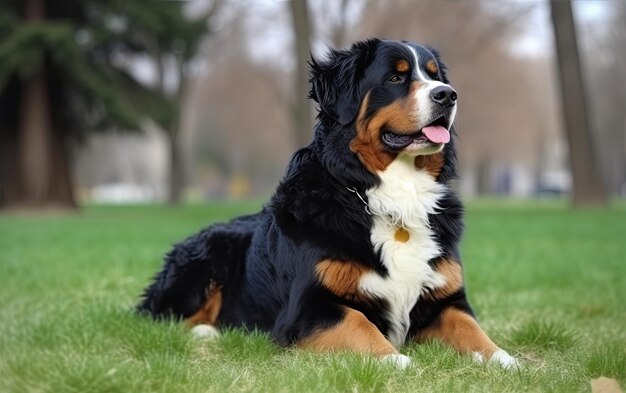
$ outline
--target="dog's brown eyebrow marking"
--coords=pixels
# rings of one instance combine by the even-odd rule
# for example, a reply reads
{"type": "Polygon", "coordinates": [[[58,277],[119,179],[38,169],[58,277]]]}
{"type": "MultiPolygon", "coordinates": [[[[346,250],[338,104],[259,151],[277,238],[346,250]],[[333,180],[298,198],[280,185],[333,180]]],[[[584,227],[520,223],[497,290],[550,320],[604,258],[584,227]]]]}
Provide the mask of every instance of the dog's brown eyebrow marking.
{"type": "Polygon", "coordinates": [[[427,71],[432,74],[437,74],[438,72],[438,68],[437,64],[435,60],[432,59],[427,62],[426,67],[427,71]]]}
{"type": "Polygon", "coordinates": [[[399,72],[403,73],[408,71],[410,67],[410,65],[408,61],[404,60],[399,60],[396,64],[396,71],[399,72]]]}

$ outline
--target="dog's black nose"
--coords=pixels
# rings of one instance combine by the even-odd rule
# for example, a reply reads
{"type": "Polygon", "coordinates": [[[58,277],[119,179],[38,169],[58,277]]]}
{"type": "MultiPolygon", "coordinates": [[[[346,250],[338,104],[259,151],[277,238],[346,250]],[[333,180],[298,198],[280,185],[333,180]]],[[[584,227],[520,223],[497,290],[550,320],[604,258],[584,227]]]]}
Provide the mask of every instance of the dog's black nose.
{"type": "Polygon", "coordinates": [[[435,102],[444,106],[451,107],[455,105],[457,99],[457,95],[456,91],[449,86],[440,86],[435,88],[431,92],[431,99],[435,102]]]}

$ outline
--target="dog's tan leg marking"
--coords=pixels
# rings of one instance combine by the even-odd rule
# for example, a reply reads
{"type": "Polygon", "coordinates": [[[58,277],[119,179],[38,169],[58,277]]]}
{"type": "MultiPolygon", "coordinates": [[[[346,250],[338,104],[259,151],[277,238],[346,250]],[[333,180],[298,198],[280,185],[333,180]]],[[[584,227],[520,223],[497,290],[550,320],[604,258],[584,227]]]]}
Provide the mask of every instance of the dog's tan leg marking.
{"type": "Polygon", "coordinates": [[[417,338],[418,341],[436,340],[440,340],[450,345],[460,353],[480,354],[483,359],[490,359],[495,352],[500,350],[489,338],[472,316],[460,310],[452,308],[448,308],[443,311],[438,320],[435,324],[421,332],[417,338]]]}
{"type": "Polygon", "coordinates": [[[435,339],[438,339],[450,345],[461,353],[470,353],[477,361],[494,363],[508,369],[516,369],[520,367],[520,363],[513,357],[493,343],[472,316],[460,310],[450,307],[443,311],[438,321],[432,326],[424,330],[417,338],[419,341],[435,339]]]}
{"type": "Polygon", "coordinates": [[[186,324],[191,327],[201,324],[211,325],[215,325],[222,305],[222,297],[221,286],[214,282],[212,282],[207,289],[207,299],[200,309],[194,314],[185,320],[186,324]]]}
{"type": "Polygon", "coordinates": [[[301,341],[298,345],[303,348],[321,352],[324,351],[340,351],[344,350],[367,354],[372,354],[378,357],[382,357],[393,354],[398,354],[397,349],[389,342],[372,322],[371,322],[360,312],[350,308],[345,308],[345,313],[342,321],[335,325],[329,328],[315,332],[313,335],[301,341]]]}

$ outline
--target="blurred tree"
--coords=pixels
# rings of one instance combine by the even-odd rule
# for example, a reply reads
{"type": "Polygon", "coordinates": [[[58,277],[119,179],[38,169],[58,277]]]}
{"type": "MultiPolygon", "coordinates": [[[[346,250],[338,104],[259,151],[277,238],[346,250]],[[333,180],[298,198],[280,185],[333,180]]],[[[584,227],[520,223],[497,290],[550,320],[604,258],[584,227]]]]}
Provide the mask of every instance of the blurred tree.
{"type": "MultiPolygon", "coordinates": [[[[251,193],[264,194],[271,192],[284,173],[285,166],[296,145],[293,111],[295,99],[293,74],[284,66],[293,56],[272,59],[282,62],[280,66],[264,58],[256,58],[249,49],[265,37],[264,32],[280,26],[282,31],[292,28],[289,8],[286,3],[273,5],[281,12],[266,11],[263,4],[232,3],[227,3],[227,12],[220,12],[220,29],[212,33],[206,47],[208,70],[207,75],[190,87],[190,94],[195,96],[189,109],[197,115],[190,117],[193,122],[193,180],[201,187],[202,195],[225,196],[234,181],[244,173],[248,178],[251,193]],[[246,108],[244,117],[241,108],[246,108]]],[[[311,138],[312,133],[310,129],[306,137],[311,138]]]]}
{"type": "Polygon", "coordinates": [[[149,28],[146,38],[146,46],[155,60],[157,70],[158,88],[162,95],[170,98],[175,105],[175,109],[168,124],[162,124],[169,140],[170,164],[168,202],[175,205],[180,202],[182,190],[185,184],[185,174],[183,160],[181,134],[181,111],[180,104],[183,100],[186,91],[193,60],[202,40],[209,31],[207,27],[207,22],[221,7],[223,0],[214,0],[206,11],[190,20],[183,15],[183,10],[180,2],[173,1],[160,3],[154,10],[155,22],[145,25],[149,28]],[[168,90],[167,77],[168,73],[176,75],[174,87],[168,90]]]}
{"type": "Polygon", "coordinates": [[[349,33],[355,28],[354,23],[360,19],[361,15],[361,8],[366,6],[368,0],[325,0],[316,2],[316,6],[311,8],[312,14],[312,24],[315,28],[313,33],[313,37],[318,40],[331,45],[335,48],[344,48],[350,45],[349,38],[349,33]]]}
{"type": "Polygon", "coordinates": [[[72,208],[76,206],[68,166],[68,149],[70,141],[79,139],[92,130],[138,129],[142,120],[149,117],[169,131],[178,120],[178,103],[163,96],[163,92],[140,83],[134,72],[134,60],[152,55],[171,56],[177,59],[189,58],[205,28],[205,21],[190,24],[183,16],[180,2],[161,2],[157,4],[140,0],[68,0],[61,2],[46,0],[0,0],[0,35],[4,38],[0,45],[0,165],[0,208],[21,207],[27,208],[56,207],[72,208]]]}
{"type": "Polygon", "coordinates": [[[296,145],[299,147],[308,145],[313,136],[312,129],[313,124],[312,119],[311,103],[308,97],[309,86],[308,81],[308,66],[307,61],[310,56],[310,48],[311,26],[309,15],[307,0],[291,0],[289,2],[292,20],[292,24],[294,33],[294,51],[296,63],[296,72],[294,76],[294,89],[293,124],[293,128],[296,138],[296,145]]]}
{"type": "Polygon", "coordinates": [[[608,197],[601,174],[598,169],[598,161],[594,158],[593,143],[587,112],[586,98],[581,69],[576,34],[576,28],[574,23],[571,2],[560,0],[551,0],[551,14],[554,30],[557,60],[559,72],[564,122],[565,129],[569,145],[569,158],[573,181],[572,200],[574,206],[585,206],[606,205],[608,197]]]}
{"type": "MultiPolygon", "coordinates": [[[[244,172],[249,177],[253,191],[271,192],[277,182],[283,175],[285,166],[294,150],[293,119],[286,96],[292,91],[292,86],[284,70],[256,64],[244,53],[226,55],[220,51],[218,56],[212,56],[213,68],[210,78],[205,79],[198,94],[197,103],[203,107],[198,111],[197,128],[193,145],[196,161],[196,170],[209,167],[217,169],[227,182],[244,172]],[[246,108],[245,116],[241,116],[241,108],[246,108]],[[212,132],[205,132],[208,128],[212,132]]],[[[240,37],[233,37],[229,45],[235,44],[240,37]]],[[[206,181],[201,181],[204,186],[208,185],[206,181]]]]}
{"type": "Polygon", "coordinates": [[[619,1],[605,3],[607,17],[603,18],[600,26],[594,23],[580,25],[578,30],[583,34],[579,34],[583,64],[583,69],[589,98],[587,102],[590,110],[596,157],[605,176],[606,183],[611,193],[626,196],[626,113],[623,109],[626,98],[626,53],[626,23],[626,2],[619,1]]]}

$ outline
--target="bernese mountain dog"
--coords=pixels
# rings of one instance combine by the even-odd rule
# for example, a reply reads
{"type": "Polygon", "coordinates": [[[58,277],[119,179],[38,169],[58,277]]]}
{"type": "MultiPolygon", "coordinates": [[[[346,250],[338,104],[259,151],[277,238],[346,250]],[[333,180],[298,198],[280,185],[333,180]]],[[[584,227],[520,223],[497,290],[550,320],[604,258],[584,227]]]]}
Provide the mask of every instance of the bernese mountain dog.
{"type": "Polygon", "coordinates": [[[439,340],[481,361],[491,361],[507,367],[517,366],[517,361],[491,341],[478,324],[466,297],[459,247],[463,226],[463,206],[448,182],[455,177],[455,117],[458,105],[457,92],[450,86],[444,65],[435,49],[410,42],[373,39],[356,43],[346,50],[331,50],[324,60],[310,60],[310,96],[319,106],[313,141],[292,156],[285,175],[269,203],[258,213],[211,226],[179,243],[166,255],[164,265],[144,294],[137,310],[157,318],[183,318],[200,335],[217,332],[216,327],[244,327],[268,332],[276,344],[320,351],[351,351],[370,354],[405,368],[411,360],[398,351],[404,343],[439,340]]]}

